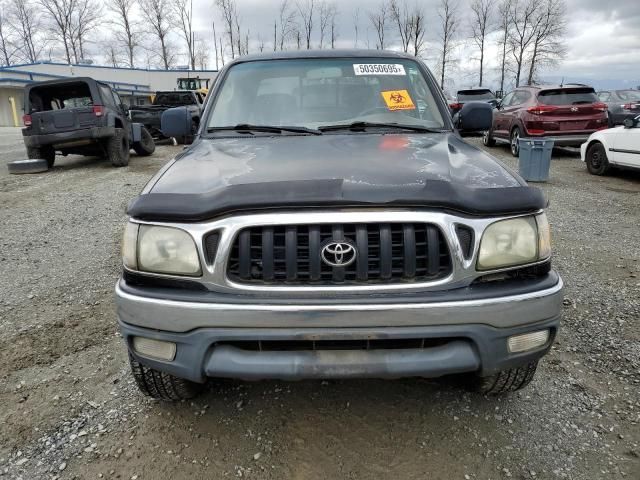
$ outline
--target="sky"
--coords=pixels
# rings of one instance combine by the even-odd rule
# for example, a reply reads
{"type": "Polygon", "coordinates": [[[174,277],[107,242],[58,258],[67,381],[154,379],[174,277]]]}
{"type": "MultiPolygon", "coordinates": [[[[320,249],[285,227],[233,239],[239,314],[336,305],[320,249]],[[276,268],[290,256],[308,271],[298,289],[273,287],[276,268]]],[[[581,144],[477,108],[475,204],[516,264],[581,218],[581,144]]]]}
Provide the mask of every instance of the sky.
{"type": "MultiPolygon", "coordinates": [[[[597,88],[619,88],[640,86],[640,0],[565,0],[567,8],[567,56],[557,67],[541,73],[541,79],[550,81],[581,82],[592,84],[597,88]]],[[[366,14],[379,6],[381,0],[334,0],[338,10],[338,47],[351,48],[355,46],[354,13],[359,10],[359,36],[358,47],[366,48],[368,35],[370,47],[375,48],[375,33],[366,14]]],[[[469,37],[469,5],[472,0],[457,0],[461,21],[456,56],[458,65],[451,71],[447,87],[451,88],[477,85],[477,61],[469,37]]],[[[258,37],[264,40],[268,49],[272,45],[273,23],[281,0],[236,0],[243,27],[250,30],[253,50],[257,48],[258,37]]],[[[427,46],[424,58],[434,71],[437,59],[439,22],[437,11],[440,0],[419,0],[427,15],[427,46]]],[[[196,26],[202,35],[211,35],[211,21],[214,17],[218,22],[217,28],[221,31],[222,27],[218,11],[214,6],[214,0],[194,0],[196,26]]],[[[488,86],[496,87],[499,79],[497,72],[498,58],[497,38],[498,32],[490,36],[487,71],[488,86]]],[[[316,28],[315,45],[320,41],[316,28]]],[[[391,43],[399,48],[397,39],[391,43]]],[[[212,53],[211,63],[216,63],[212,53]]],[[[410,6],[414,0],[407,0],[410,6]]]]}

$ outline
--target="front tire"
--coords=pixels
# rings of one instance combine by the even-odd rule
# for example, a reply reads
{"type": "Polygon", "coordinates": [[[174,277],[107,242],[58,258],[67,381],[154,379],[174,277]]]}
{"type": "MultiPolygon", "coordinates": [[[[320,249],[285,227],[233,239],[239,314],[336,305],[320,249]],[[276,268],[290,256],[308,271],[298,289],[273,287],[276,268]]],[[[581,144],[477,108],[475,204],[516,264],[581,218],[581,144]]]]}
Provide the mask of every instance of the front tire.
{"type": "Polygon", "coordinates": [[[144,365],[139,362],[129,353],[129,360],[132,374],[140,391],[146,395],[152,398],[165,401],[176,401],[190,399],[196,396],[202,389],[202,385],[151,368],[144,365]]]}
{"type": "Polygon", "coordinates": [[[48,168],[52,168],[54,164],[55,160],[55,150],[49,146],[37,148],[31,147],[27,147],[27,155],[29,159],[45,159],[47,163],[48,168]]]}
{"type": "Polygon", "coordinates": [[[476,377],[471,384],[472,389],[479,393],[487,395],[498,395],[519,390],[527,386],[533,379],[539,362],[536,360],[525,365],[510,369],[500,371],[496,374],[485,377],[476,377]]]}
{"type": "Polygon", "coordinates": [[[105,148],[107,156],[112,165],[116,167],[123,167],[129,165],[130,149],[129,140],[125,133],[124,129],[116,127],[114,136],[110,138],[106,141],[105,148]]]}
{"type": "Polygon", "coordinates": [[[604,146],[598,142],[591,145],[588,149],[586,155],[586,162],[589,173],[600,176],[606,174],[609,168],[609,164],[604,146]]]}
{"type": "Polygon", "coordinates": [[[511,154],[515,157],[519,157],[519,147],[520,131],[519,127],[514,127],[511,133],[510,140],[510,146],[511,154]]]}

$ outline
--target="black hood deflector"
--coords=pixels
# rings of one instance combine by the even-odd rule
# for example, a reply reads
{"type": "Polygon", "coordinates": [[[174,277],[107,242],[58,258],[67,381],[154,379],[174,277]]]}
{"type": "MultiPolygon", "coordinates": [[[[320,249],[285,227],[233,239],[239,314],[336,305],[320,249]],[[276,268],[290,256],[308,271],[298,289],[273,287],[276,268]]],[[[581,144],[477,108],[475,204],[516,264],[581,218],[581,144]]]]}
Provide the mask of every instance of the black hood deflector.
{"type": "Polygon", "coordinates": [[[380,186],[362,185],[340,179],[308,180],[282,181],[231,185],[224,189],[213,193],[150,193],[141,195],[131,202],[127,213],[136,219],[148,221],[181,222],[196,222],[208,220],[224,214],[241,211],[280,208],[288,209],[321,207],[409,207],[445,209],[473,215],[507,215],[533,212],[547,207],[547,202],[543,194],[538,188],[526,186],[487,188],[471,188],[445,181],[429,180],[415,189],[404,186],[380,186]]]}

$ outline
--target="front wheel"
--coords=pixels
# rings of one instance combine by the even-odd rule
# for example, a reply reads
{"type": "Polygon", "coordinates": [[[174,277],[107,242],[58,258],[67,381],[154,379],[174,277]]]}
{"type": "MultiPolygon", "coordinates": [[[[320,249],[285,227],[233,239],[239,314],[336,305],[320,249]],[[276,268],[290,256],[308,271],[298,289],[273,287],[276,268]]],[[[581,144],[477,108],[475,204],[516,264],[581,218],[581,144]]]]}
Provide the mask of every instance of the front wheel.
{"type": "Polygon", "coordinates": [[[167,401],[174,401],[190,399],[196,396],[202,389],[202,385],[151,368],[144,365],[139,362],[129,353],[129,360],[132,374],[140,391],[146,395],[155,399],[167,401]]]}
{"type": "Polygon", "coordinates": [[[519,149],[520,129],[516,126],[512,131],[510,139],[510,148],[511,152],[514,157],[519,157],[519,149]]]}
{"type": "Polygon", "coordinates": [[[498,395],[519,390],[527,386],[532,380],[537,369],[538,361],[536,360],[520,367],[499,371],[498,373],[485,377],[476,377],[471,383],[471,389],[481,394],[492,395],[498,395]]]}
{"type": "Polygon", "coordinates": [[[609,168],[609,164],[604,146],[599,142],[591,145],[588,149],[586,155],[586,162],[589,173],[600,176],[606,174],[609,168]]]}

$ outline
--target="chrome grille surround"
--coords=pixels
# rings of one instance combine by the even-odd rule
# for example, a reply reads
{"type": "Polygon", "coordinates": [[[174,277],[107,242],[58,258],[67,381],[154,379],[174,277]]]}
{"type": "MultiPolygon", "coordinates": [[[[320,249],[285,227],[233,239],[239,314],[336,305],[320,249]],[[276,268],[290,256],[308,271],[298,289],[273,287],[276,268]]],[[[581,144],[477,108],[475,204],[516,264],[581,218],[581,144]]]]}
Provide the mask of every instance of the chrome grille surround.
{"type": "Polygon", "coordinates": [[[512,270],[544,262],[548,259],[519,266],[480,272],[475,269],[480,241],[485,228],[496,221],[534,215],[542,211],[525,214],[488,217],[461,216],[440,211],[408,209],[373,209],[342,209],[283,211],[260,213],[243,213],[199,223],[149,222],[130,218],[135,223],[173,227],[187,231],[194,239],[202,266],[202,275],[198,278],[140,272],[135,273],[156,277],[183,279],[188,278],[201,283],[209,290],[226,293],[256,293],[281,296],[289,294],[320,295],[330,292],[345,294],[424,291],[434,291],[467,286],[479,277],[492,273],[512,270]],[[300,224],[371,223],[379,224],[384,222],[401,223],[427,223],[438,227],[443,234],[450,253],[451,263],[450,274],[432,281],[350,285],[312,285],[254,284],[236,282],[227,277],[227,264],[233,243],[240,230],[252,227],[292,225],[300,224]],[[466,257],[456,231],[456,227],[461,225],[474,231],[471,254],[466,257]],[[205,237],[215,231],[220,235],[214,263],[207,261],[208,256],[205,247],[205,237]]]}

